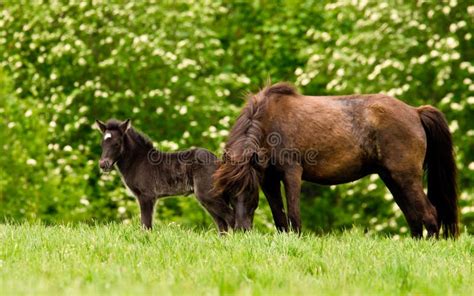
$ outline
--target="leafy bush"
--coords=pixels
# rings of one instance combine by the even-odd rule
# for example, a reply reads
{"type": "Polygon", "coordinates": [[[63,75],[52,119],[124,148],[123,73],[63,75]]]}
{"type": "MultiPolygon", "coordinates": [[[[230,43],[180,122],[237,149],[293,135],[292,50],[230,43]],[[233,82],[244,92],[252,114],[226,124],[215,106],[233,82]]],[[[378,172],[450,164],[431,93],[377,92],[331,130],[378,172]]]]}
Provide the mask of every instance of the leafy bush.
{"type": "MultiPolygon", "coordinates": [[[[264,2],[190,1],[136,1],[124,5],[121,1],[55,2],[45,4],[35,1],[5,3],[0,16],[1,95],[2,131],[0,218],[9,219],[39,219],[51,222],[106,220],[130,221],[138,212],[133,198],[123,187],[117,174],[101,175],[97,167],[100,137],[93,125],[95,119],[132,118],[132,124],[152,137],[161,149],[174,150],[202,146],[220,153],[229,130],[240,109],[244,91],[255,91],[269,79],[293,81],[306,94],[337,94],[357,92],[385,92],[396,96],[412,105],[431,104],[441,109],[450,121],[457,149],[463,219],[470,232],[474,232],[474,130],[472,123],[474,96],[472,77],[474,70],[471,25],[474,8],[465,2],[438,3],[403,1],[392,1],[388,3],[341,1],[334,3],[307,1],[264,2]]],[[[348,227],[355,223],[376,231],[399,232],[403,217],[380,180],[374,177],[346,185],[328,188],[305,184],[302,199],[303,221],[307,228],[325,230],[348,227]]],[[[168,199],[159,202],[157,217],[191,225],[207,225],[211,221],[195,202],[188,199],[168,199]]],[[[259,227],[271,226],[272,222],[266,202],[262,202],[257,217],[259,227]]]]}

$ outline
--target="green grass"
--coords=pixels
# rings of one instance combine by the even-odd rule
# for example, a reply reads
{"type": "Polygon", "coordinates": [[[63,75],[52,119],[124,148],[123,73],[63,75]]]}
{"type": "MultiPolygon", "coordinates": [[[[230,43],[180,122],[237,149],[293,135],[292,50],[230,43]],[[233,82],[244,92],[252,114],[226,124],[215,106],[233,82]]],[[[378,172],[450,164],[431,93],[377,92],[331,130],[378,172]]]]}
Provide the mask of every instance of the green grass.
{"type": "Polygon", "coordinates": [[[179,294],[240,294],[274,295],[303,294],[308,295],[373,294],[474,295],[474,289],[474,238],[463,234],[458,241],[417,241],[407,238],[396,240],[383,237],[367,236],[358,230],[320,237],[307,234],[300,237],[296,235],[263,233],[259,232],[241,233],[220,237],[213,231],[202,231],[187,229],[174,225],[157,225],[152,232],[145,232],[136,226],[110,225],[89,226],[85,225],[68,226],[18,225],[2,224],[0,228],[0,295],[19,294],[65,294],[70,295],[111,294],[140,295],[152,293],[156,295],[179,294]]]}

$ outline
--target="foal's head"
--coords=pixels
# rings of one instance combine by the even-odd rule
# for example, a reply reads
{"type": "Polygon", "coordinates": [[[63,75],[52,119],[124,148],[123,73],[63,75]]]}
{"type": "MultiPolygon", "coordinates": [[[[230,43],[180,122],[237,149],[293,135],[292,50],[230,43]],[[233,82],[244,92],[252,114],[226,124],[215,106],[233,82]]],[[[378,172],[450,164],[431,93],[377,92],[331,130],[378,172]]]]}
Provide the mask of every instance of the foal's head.
{"type": "Polygon", "coordinates": [[[124,137],[127,131],[131,126],[129,118],[126,121],[122,122],[111,120],[105,123],[99,120],[96,120],[97,125],[103,135],[102,142],[102,153],[101,157],[99,161],[99,166],[103,171],[108,172],[112,170],[113,166],[120,158],[124,152],[124,137]]]}

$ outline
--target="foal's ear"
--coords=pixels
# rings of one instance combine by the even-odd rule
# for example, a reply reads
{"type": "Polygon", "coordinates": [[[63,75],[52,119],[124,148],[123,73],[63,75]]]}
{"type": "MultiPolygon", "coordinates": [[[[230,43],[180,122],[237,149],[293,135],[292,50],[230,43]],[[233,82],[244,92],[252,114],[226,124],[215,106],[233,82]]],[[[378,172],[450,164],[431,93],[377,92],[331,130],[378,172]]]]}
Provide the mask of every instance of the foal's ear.
{"type": "Polygon", "coordinates": [[[120,129],[122,133],[123,134],[127,133],[126,132],[130,127],[131,126],[130,119],[125,120],[123,123],[120,124],[120,129]]]}
{"type": "Polygon", "coordinates": [[[99,128],[99,130],[102,132],[100,133],[104,133],[106,130],[106,124],[103,122],[99,120],[96,120],[96,123],[99,128]]]}

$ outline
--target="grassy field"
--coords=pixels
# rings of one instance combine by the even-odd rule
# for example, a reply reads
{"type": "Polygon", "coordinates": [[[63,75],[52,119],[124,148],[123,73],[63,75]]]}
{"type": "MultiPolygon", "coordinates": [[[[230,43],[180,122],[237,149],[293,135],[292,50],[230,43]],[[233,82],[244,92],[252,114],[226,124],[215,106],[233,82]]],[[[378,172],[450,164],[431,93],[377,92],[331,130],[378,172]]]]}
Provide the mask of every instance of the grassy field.
{"type": "Polygon", "coordinates": [[[151,294],[208,294],[268,295],[272,294],[333,295],[347,294],[354,295],[380,294],[399,295],[413,294],[434,295],[474,295],[474,237],[464,235],[457,241],[417,241],[407,238],[396,240],[390,238],[367,236],[358,230],[321,237],[306,234],[302,236],[253,232],[218,237],[214,231],[202,231],[187,229],[174,225],[159,225],[151,232],[144,232],[136,226],[112,225],[91,226],[83,225],[71,226],[9,225],[0,225],[0,290],[2,295],[19,294],[65,294],[69,295],[112,294],[136,295],[151,294]]]}

